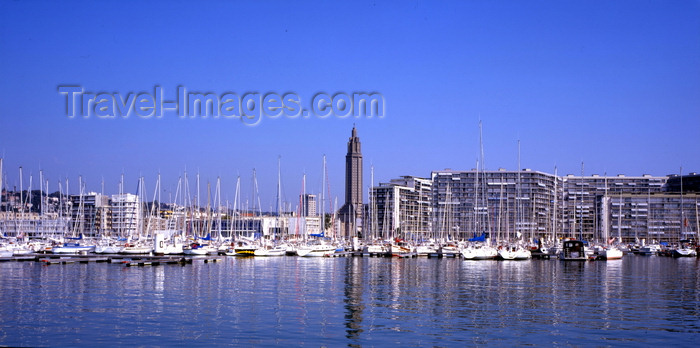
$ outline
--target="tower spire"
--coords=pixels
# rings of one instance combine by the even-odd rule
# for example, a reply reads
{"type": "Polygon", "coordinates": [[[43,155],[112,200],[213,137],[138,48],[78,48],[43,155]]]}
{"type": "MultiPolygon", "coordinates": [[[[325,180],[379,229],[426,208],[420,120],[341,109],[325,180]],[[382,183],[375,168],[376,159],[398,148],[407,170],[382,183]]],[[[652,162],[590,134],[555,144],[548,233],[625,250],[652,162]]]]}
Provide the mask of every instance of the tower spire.
{"type": "Polygon", "coordinates": [[[341,220],[344,224],[346,237],[356,237],[358,228],[357,222],[362,220],[364,210],[363,203],[362,176],[363,170],[360,138],[357,135],[357,130],[354,124],[347,146],[348,150],[346,156],[345,203],[341,209],[341,220]]]}

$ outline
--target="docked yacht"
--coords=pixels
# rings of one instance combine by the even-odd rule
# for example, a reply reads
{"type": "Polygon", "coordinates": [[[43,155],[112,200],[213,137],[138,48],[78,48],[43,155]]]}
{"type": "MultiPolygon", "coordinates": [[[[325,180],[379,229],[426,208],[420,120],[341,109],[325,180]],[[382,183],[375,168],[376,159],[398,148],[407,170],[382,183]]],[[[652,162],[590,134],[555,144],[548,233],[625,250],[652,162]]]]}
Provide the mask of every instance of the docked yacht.
{"type": "Polygon", "coordinates": [[[254,252],[254,256],[285,256],[287,251],[287,245],[268,245],[270,244],[257,248],[254,252]]]}
{"type": "Polygon", "coordinates": [[[233,256],[254,256],[256,251],[259,247],[259,245],[249,240],[242,239],[234,242],[234,247],[229,249],[226,253],[226,255],[233,256]]]}
{"type": "Polygon", "coordinates": [[[440,257],[457,257],[461,254],[457,246],[453,244],[444,244],[439,248],[438,253],[440,257]]]}
{"type": "Polygon", "coordinates": [[[336,247],[334,245],[320,241],[311,241],[305,245],[301,245],[297,247],[297,255],[304,257],[317,257],[330,256],[335,253],[336,247]]]}
{"type": "Polygon", "coordinates": [[[621,259],[623,256],[623,252],[622,250],[615,246],[610,246],[602,249],[598,251],[598,255],[601,259],[608,260],[621,259]]]}
{"type": "Polygon", "coordinates": [[[201,244],[196,242],[189,245],[183,247],[183,253],[186,255],[209,255],[217,253],[217,249],[211,245],[205,244],[201,244]]]}
{"type": "Polygon", "coordinates": [[[559,259],[565,261],[586,261],[588,258],[586,254],[585,242],[578,240],[565,240],[562,245],[562,249],[558,256],[559,259]]]}
{"type": "Polygon", "coordinates": [[[93,245],[82,245],[79,243],[72,243],[68,242],[60,246],[56,246],[51,249],[54,254],[74,254],[86,252],[86,253],[93,252],[97,246],[93,245]]]}
{"type": "Polygon", "coordinates": [[[465,260],[491,260],[495,259],[498,255],[498,251],[494,248],[484,243],[477,243],[473,244],[468,244],[466,247],[462,248],[460,253],[465,260]]]}
{"type": "Polygon", "coordinates": [[[530,251],[524,247],[519,245],[508,245],[498,250],[498,258],[505,260],[526,260],[531,259],[532,256],[530,251]]]}

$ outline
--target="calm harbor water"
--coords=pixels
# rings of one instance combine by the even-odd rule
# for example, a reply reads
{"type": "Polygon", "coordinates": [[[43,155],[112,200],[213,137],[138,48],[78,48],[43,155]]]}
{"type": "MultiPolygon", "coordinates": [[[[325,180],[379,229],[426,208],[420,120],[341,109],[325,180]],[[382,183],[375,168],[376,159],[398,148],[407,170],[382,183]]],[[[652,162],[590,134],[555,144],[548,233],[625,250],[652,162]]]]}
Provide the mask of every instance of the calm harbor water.
{"type": "Polygon", "coordinates": [[[402,346],[539,345],[613,346],[666,345],[694,346],[700,334],[700,262],[697,258],[679,259],[628,255],[622,260],[603,262],[564,262],[556,260],[507,261],[466,261],[459,259],[324,258],[228,258],[218,263],[196,263],[184,266],[126,267],[115,264],[74,264],[46,266],[35,262],[0,262],[0,346],[94,346],[98,345],[195,346],[227,345],[382,346],[398,344],[402,346]]]}

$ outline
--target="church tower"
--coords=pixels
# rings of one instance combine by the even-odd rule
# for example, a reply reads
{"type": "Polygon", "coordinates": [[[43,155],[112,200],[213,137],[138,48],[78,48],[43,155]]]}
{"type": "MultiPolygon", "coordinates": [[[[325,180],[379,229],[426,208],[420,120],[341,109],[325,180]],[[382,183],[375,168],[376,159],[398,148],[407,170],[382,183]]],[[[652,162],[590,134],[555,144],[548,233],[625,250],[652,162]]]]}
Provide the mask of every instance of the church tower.
{"type": "Polygon", "coordinates": [[[345,181],[345,203],[340,211],[340,218],[343,225],[343,234],[346,238],[350,238],[358,236],[359,222],[361,222],[363,217],[363,194],[362,177],[363,169],[361,149],[361,144],[355,127],[353,125],[352,133],[347,145],[345,181]]]}

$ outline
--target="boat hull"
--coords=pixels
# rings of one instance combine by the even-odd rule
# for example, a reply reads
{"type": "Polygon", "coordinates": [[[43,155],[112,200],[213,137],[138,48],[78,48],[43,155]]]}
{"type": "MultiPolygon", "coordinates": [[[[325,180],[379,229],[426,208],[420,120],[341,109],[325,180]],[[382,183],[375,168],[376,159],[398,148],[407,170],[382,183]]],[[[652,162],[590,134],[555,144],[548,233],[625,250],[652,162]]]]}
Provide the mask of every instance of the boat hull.
{"type": "Polygon", "coordinates": [[[286,248],[275,248],[269,249],[261,248],[254,251],[254,256],[265,256],[269,257],[276,256],[285,256],[286,254],[286,248]]]}

